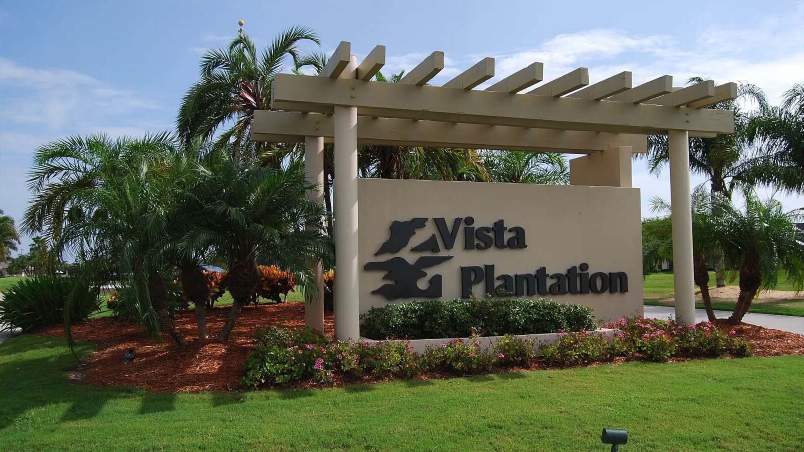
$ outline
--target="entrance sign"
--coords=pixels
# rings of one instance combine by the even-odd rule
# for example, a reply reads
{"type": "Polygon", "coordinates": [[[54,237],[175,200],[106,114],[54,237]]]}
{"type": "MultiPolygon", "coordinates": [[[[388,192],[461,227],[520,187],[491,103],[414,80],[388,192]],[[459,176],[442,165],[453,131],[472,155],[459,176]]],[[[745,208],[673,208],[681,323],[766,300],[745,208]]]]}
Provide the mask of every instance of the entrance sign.
{"type": "Polygon", "coordinates": [[[642,267],[639,190],[631,188],[397,180],[362,179],[358,181],[359,227],[360,311],[397,302],[431,298],[467,298],[491,295],[517,297],[547,297],[562,303],[582,304],[592,307],[598,319],[609,320],[642,313],[642,267]]]}
{"type": "MultiPolygon", "coordinates": [[[[677,322],[688,324],[695,322],[689,168],[689,136],[713,137],[734,132],[734,112],[709,107],[737,96],[737,85],[706,80],[687,87],[674,86],[669,74],[637,84],[628,70],[591,83],[589,69],[581,67],[547,81],[540,61],[495,81],[495,59],[486,57],[451,79],[438,81],[437,75],[444,69],[445,53],[435,50],[395,84],[373,79],[385,64],[386,48],[378,44],[360,63],[346,40],[340,43],[318,75],[278,74],[271,88],[271,111],[255,111],[251,132],[253,140],[305,145],[305,162],[311,198],[322,202],[324,142],[333,142],[336,278],[334,303],[336,336],[340,339],[360,338],[359,314],[372,306],[409,298],[479,296],[489,292],[528,296],[545,294],[560,301],[591,305],[601,319],[640,313],[642,288],[638,190],[631,190],[631,154],[646,151],[648,134],[667,134],[669,151],[675,309],[677,322]],[[551,187],[400,181],[361,181],[358,177],[358,148],[362,144],[479,149],[587,154],[570,161],[570,187],[551,187]]],[[[317,288],[307,294],[308,325],[323,332],[323,279],[316,277],[317,288]]]]}

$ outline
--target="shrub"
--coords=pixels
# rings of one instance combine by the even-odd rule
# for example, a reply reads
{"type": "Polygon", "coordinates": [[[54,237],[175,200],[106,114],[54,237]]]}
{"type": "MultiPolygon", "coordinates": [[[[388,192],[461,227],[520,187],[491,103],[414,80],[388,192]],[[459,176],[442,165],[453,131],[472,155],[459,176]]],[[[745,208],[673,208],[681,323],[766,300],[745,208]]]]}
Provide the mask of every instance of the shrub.
{"type": "Polygon", "coordinates": [[[676,343],[672,337],[665,333],[654,333],[642,339],[639,350],[648,361],[659,362],[667,362],[675,353],[677,349],[676,343]]]}
{"type": "Polygon", "coordinates": [[[467,341],[456,339],[442,346],[428,347],[421,357],[421,365],[424,370],[435,372],[440,372],[463,375],[484,373],[490,371],[494,362],[493,355],[480,347],[476,336],[467,341]]]}
{"type": "Polygon", "coordinates": [[[701,323],[687,327],[682,326],[678,327],[676,338],[678,353],[681,355],[691,357],[718,357],[730,352],[731,346],[731,339],[715,327],[712,323],[706,322],[701,323]]]}
{"type": "Polygon", "coordinates": [[[505,335],[498,340],[494,345],[492,350],[495,360],[495,364],[500,367],[527,367],[534,355],[534,342],[522,339],[509,335],[505,335]]]}
{"type": "Polygon", "coordinates": [[[309,381],[321,384],[331,383],[337,373],[348,380],[368,376],[379,378],[397,377],[406,378],[416,375],[418,371],[417,357],[408,347],[406,343],[398,342],[385,342],[376,344],[330,341],[321,334],[309,329],[299,330],[290,330],[272,327],[261,331],[257,334],[257,349],[248,358],[242,383],[247,387],[277,386],[309,381]]]}
{"type": "Polygon", "coordinates": [[[393,377],[410,378],[417,374],[419,369],[418,360],[414,352],[409,348],[407,343],[401,342],[390,341],[374,344],[361,343],[357,346],[360,354],[360,360],[363,372],[377,378],[386,378],[393,377]]]}
{"type": "Polygon", "coordinates": [[[466,337],[476,333],[482,336],[490,336],[510,334],[530,334],[595,329],[595,324],[591,309],[583,306],[559,304],[545,299],[515,299],[486,298],[482,299],[431,300],[394,304],[379,308],[372,308],[361,317],[363,335],[373,339],[410,339],[466,337]]]}
{"type": "Polygon", "coordinates": [[[227,288],[226,284],[227,280],[227,273],[225,272],[210,271],[204,270],[203,273],[208,288],[210,293],[210,297],[206,305],[211,308],[217,300],[225,294],[227,288]]]}
{"type": "Polygon", "coordinates": [[[261,331],[257,335],[258,347],[249,357],[246,363],[246,368],[243,384],[251,387],[284,385],[305,380],[312,379],[320,383],[326,383],[332,380],[332,370],[327,366],[326,357],[326,349],[327,341],[325,337],[311,329],[297,330],[289,330],[272,327],[261,331]]]}
{"type": "Polygon", "coordinates": [[[609,342],[605,337],[597,334],[591,334],[584,332],[576,332],[563,335],[557,342],[546,346],[541,349],[541,356],[544,363],[549,366],[553,366],[564,367],[586,365],[596,361],[604,361],[610,359],[612,355],[609,342]]]}
{"type": "Polygon", "coordinates": [[[296,282],[294,275],[292,273],[285,271],[274,265],[266,266],[260,265],[258,268],[260,278],[256,293],[257,296],[272,300],[278,303],[282,301],[282,296],[287,297],[287,294],[295,288],[296,282]]]}
{"type": "Polygon", "coordinates": [[[73,295],[70,316],[71,322],[75,323],[85,320],[90,314],[98,309],[98,291],[74,279],[58,277],[36,277],[22,280],[4,293],[4,297],[0,304],[0,323],[6,324],[8,329],[19,328],[24,332],[29,332],[47,326],[63,323],[65,303],[73,295]]]}
{"type": "Polygon", "coordinates": [[[608,326],[619,329],[618,340],[631,353],[640,353],[646,360],[661,362],[668,361],[672,356],[687,357],[717,357],[730,354],[736,357],[750,356],[751,352],[749,344],[745,340],[726,335],[710,322],[703,322],[689,326],[679,325],[672,321],[636,318],[624,318],[608,326]]]}
{"type": "Polygon", "coordinates": [[[108,308],[111,310],[114,317],[123,320],[134,322],[138,322],[141,317],[136,305],[136,295],[133,289],[129,287],[125,287],[117,291],[112,292],[106,303],[108,308]]]}
{"type": "Polygon", "coordinates": [[[736,357],[748,357],[752,355],[752,351],[749,343],[745,339],[741,338],[732,338],[732,340],[729,352],[736,357]]]}

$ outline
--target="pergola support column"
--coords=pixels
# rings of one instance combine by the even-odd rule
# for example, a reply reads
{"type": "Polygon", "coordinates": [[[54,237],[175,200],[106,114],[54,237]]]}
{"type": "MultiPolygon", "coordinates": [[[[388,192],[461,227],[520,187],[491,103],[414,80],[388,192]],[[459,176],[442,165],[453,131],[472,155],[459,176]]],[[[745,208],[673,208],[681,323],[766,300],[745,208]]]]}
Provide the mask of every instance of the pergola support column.
{"type": "Polygon", "coordinates": [[[690,181],[689,160],[689,137],[687,131],[671,131],[669,133],[669,146],[671,189],[671,210],[673,259],[675,314],[676,321],[682,324],[695,324],[695,305],[693,263],[693,250],[690,181]]]}
{"type": "MultiPolygon", "coordinates": [[[[305,153],[304,158],[306,183],[314,187],[307,192],[307,199],[323,206],[324,200],[323,186],[324,182],[324,138],[308,136],[305,140],[305,153]]],[[[322,262],[318,260],[311,263],[314,280],[312,281],[313,289],[305,291],[305,322],[308,327],[320,332],[324,332],[324,288],[322,266],[322,262]]]]}
{"type": "Polygon", "coordinates": [[[335,190],[334,194],[336,270],[334,302],[335,312],[336,336],[339,340],[356,339],[360,338],[359,323],[358,258],[358,182],[357,177],[358,163],[357,130],[357,107],[334,106],[334,154],[335,190]]]}

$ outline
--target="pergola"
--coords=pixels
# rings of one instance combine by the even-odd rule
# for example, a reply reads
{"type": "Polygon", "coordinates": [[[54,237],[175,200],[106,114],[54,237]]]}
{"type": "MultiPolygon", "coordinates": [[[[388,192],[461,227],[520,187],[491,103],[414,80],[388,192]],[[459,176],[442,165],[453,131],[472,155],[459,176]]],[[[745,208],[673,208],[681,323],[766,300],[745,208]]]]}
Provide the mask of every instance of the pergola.
{"type": "MultiPolygon", "coordinates": [[[[395,83],[371,81],[385,63],[385,46],[378,45],[359,63],[348,42],[341,42],[318,76],[279,74],[273,83],[271,111],[256,111],[252,131],[255,140],[291,143],[304,142],[307,180],[318,188],[309,194],[310,198],[323,203],[323,152],[325,140],[334,140],[335,192],[334,190],[337,282],[335,289],[336,336],[341,339],[359,338],[358,277],[358,144],[413,145],[588,154],[570,161],[572,185],[631,187],[631,154],[647,151],[647,134],[665,133],[669,134],[671,187],[673,256],[676,318],[682,323],[695,323],[688,142],[689,136],[710,137],[734,132],[733,113],[705,107],[736,97],[736,83],[715,86],[712,80],[681,88],[674,87],[669,74],[633,87],[631,72],[625,71],[590,85],[588,70],[582,67],[549,81],[543,81],[543,63],[536,62],[481,90],[474,88],[495,76],[494,58],[485,58],[439,87],[428,84],[444,67],[444,53],[436,50],[395,83]]],[[[323,292],[320,263],[318,267],[319,289],[317,298],[308,300],[307,323],[315,328],[323,328],[323,292]]]]}

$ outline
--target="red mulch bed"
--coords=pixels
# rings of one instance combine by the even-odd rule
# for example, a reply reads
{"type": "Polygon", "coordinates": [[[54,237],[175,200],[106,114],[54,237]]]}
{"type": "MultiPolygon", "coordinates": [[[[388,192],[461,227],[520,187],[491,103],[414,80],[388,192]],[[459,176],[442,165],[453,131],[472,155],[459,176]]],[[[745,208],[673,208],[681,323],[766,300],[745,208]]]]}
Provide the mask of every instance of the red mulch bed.
{"type": "MultiPolygon", "coordinates": [[[[177,317],[177,327],[190,341],[185,347],[178,347],[168,340],[158,341],[147,338],[139,326],[109,318],[94,319],[73,327],[75,340],[94,342],[98,350],[87,357],[83,366],[83,381],[94,385],[137,387],[158,392],[182,392],[225,391],[238,389],[248,355],[255,347],[254,337],[256,330],[272,325],[289,328],[300,328],[304,326],[304,303],[299,303],[244,307],[228,344],[211,340],[200,344],[196,339],[195,317],[192,312],[179,313],[177,317]],[[123,354],[130,348],[135,349],[136,359],[130,364],[123,363],[123,354]]],[[[731,332],[748,340],[756,356],[804,355],[804,336],[749,324],[731,325],[719,321],[719,327],[727,333],[731,332]]],[[[228,314],[228,308],[220,308],[208,312],[208,325],[212,338],[221,330],[228,314]]],[[[325,332],[331,337],[334,333],[334,319],[329,313],[325,320],[325,332]]],[[[51,327],[40,334],[55,336],[63,335],[62,327],[51,327]]]]}
{"type": "Polygon", "coordinates": [[[729,334],[745,338],[751,345],[754,356],[804,355],[804,335],[797,334],[774,329],[765,328],[751,324],[742,323],[738,325],[733,325],[723,321],[718,321],[718,327],[723,331],[729,334]]]}
{"type": "MultiPolygon", "coordinates": [[[[211,339],[203,343],[198,342],[194,313],[186,312],[178,314],[176,320],[178,330],[189,340],[186,346],[178,347],[168,339],[161,341],[148,338],[140,326],[110,318],[93,319],[73,327],[73,335],[76,341],[88,341],[96,344],[97,351],[87,357],[84,364],[82,381],[95,385],[137,387],[158,392],[184,392],[223,391],[237,389],[244,372],[244,365],[248,355],[255,347],[254,335],[258,329],[273,325],[288,328],[300,328],[304,326],[304,303],[285,303],[274,305],[244,306],[228,343],[222,343],[211,339]],[[136,358],[129,364],[125,364],[121,358],[130,347],[135,350],[136,358]]],[[[210,310],[207,319],[210,337],[215,337],[222,328],[229,312],[228,307],[210,310]]],[[[329,313],[325,319],[325,333],[334,335],[334,319],[329,313]]],[[[63,336],[63,327],[55,326],[40,333],[55,336],[63,336]]]]}

